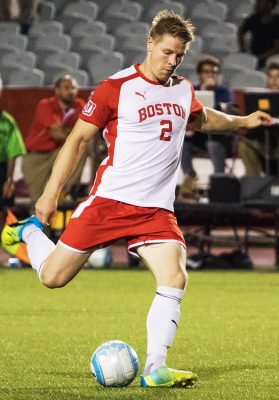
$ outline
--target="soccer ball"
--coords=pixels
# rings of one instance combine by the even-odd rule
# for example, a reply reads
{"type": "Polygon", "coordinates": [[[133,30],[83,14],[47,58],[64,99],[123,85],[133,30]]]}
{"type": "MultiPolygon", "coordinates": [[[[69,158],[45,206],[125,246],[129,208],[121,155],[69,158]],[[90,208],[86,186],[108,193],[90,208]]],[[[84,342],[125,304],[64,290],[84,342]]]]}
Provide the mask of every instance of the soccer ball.
{"type": "Polygon", "coordinates": [[[99,269],[104,268],[108,268],[111,264],[112,259],[111,255],[111,251],[110,248],[102,248],[96,250],[92,253],[88,259],[87,263],[89,268],[99,269]]]}
{"type": "Polygon", "coordinates": [[[90,368],[93,375],[99,384],[106,387],[116,387],[125,386],[131,383],[136,376],[138,371],[138,366],[139,366],[137,354],[133,348],[125,342],[117,340],[111,340],[99,346],[95,351],[92,356],[90,364],[90,368]]]}

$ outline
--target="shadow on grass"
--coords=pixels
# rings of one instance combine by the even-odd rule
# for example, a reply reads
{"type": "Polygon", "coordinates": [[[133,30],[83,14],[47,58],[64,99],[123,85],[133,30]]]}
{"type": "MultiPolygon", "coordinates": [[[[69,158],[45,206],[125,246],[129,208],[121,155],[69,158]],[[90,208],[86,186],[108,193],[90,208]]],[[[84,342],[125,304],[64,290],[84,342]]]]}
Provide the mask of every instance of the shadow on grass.
{"type": "MultiPolygon", "coordinates": [[[[195,370],[199,376],[200,379],[205,379],[214,377],[222,375],[231,372],[237,372],[244,371],[255,370],[259,369],[259,365],[251,364],[245,364],[241,365],[237,364],[238,365],[229,365],[221,367],[207,366],[209,367],[200,368],[196,368],[195,370]]],[[[265,366],[265,370],[269,368],[268,366],[265,366]]],[[[270,370],[271,369],[275,367],[274,366],[270,366],[270,370]]]]}

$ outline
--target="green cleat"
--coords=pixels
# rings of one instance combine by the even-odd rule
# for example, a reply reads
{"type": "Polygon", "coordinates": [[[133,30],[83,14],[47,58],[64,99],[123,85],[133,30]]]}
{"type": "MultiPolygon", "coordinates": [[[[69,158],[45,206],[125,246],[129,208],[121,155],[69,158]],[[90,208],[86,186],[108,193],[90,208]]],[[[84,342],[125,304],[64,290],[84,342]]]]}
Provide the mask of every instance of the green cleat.
{"type": "Polygon", "coordinates": [[[4,247],[13,245],[17,243],[22,242],[22,233],[24,228],[28,225],[32,224],[36,225],[39,229],[43,230],[43,224],[34,216],[28,218],[10,225],[6,225],[3,229],[1,235],[1,239],[3,246],[4,247]]]}
{"type": "Polygon", "coordinates": [[[142,374],[140,385],[143,387],[186,387],[193,386],[199,377],[194,373],[189,371],[175,370],[164,366],[155,370],[148,375],[144,376],[142,374]]]}

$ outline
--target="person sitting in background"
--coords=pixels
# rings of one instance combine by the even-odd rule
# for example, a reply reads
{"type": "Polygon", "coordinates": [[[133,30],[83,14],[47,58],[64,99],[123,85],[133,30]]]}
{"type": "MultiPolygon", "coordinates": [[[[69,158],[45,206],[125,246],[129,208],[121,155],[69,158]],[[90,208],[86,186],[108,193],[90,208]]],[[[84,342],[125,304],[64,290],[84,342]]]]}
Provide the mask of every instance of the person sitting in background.
{"type": "MultiPolygon", "coordinates": [[[[243,136],[239,142],[237,151],[239,156],[242,160],[245,168],[245,175],[250,176],[259,176],[265,172],[265,130],[257,128],[250,132],[247,136],[243,136]]],[[[278,166],[278,156],[279,158],[278,145],[279,131],[278,126],[273,126],[268,128],[269,130],[270,145],[268,151],[270,151],[270,170],[270,174],[277,176],[279,175],[278,166]]],[[[266,71],[267,79],[266,83],[267,89],[279,91],[279,59],[278,62],[273,62],[269,64],[266,71]]]]}
{"type": "Polygon", "coordinates": [[[251,51],[254,55],[258,57],[258,67],[261,68],[265,66],[265,63],[268,57],[279,53],[279,14],[273,14],[273,11],[277,4],[277,0],[256,0],[255,5],[254,13],[245,19],[239,28],[238,35],[240,51],[244,52],[251,51]],[[251,44],[250,47],[246,39],[247,33],[251,33],[251,44]]]}
{"type": "MultiPolygon", "coordinates": [[[[25,154],[25,146],[19,129],[13,117],[7,112],[0,109],[0,204],[2,208],[5,205],[12,205],[13,201],[14,186],[13,179],[16,158],[25,154]]],[[[2,81],[0,77],[0,98],[2,94],[2,81]]]]}
{"type": "MultiPolygon", "coordinates": [[[[23,173],[29,192],[32,201],[36,202],[43,192],[43,190],[50,176],[54,162],[61,147],[74,126],[85,103],[83,99],[77,97],[78,88],[76,80],[68,74],[59,78],[55,83],[55,96],[42,99],[38,104],[32,123],[25,141],[27,150],[28,151],[23,160],[23,173]]],[[[74,185],[79,184],[86,157],[85,153],[75,172],[64,189],[64,195],[70,194],[74,185]]]]}
{"type": "MultiPolygon", "coordinates": [[[[186,196],[192,193],[196,183],[197,177],[196,171],[194,169],[192,161],[194,154],[208,153],[213,164],[215,173],[222,173],[225,169],[225,158],[231,153],[232,145],[232,138],[229,136],[224,134],[212,135],[209,136],[199,132],[187,131],[185,136],[181,166],[184,174],[185,174],[185,178],[180,189],[180,194],[186,196]]],[[[221,70],[220,60],[215,57],[208,55],[199,60],[196,69],[198,76],[199,84],[195,86],[195,90],[210,90],[214,91],[215,102],[214,109],[221,111],[226,112],[228,104],[231,100],[231,93],[227,87],[219,83],[221,70]]]]}
{"type": "Polygon", "coordinates": [[[21,34],[28,34],[29,29],[32,24],[37,20],[38,16],[37,14],[38,12],[39,0],[1,0],[0,5],[0,21],[9,21],[18,22],[21,26],[21,34]]]}

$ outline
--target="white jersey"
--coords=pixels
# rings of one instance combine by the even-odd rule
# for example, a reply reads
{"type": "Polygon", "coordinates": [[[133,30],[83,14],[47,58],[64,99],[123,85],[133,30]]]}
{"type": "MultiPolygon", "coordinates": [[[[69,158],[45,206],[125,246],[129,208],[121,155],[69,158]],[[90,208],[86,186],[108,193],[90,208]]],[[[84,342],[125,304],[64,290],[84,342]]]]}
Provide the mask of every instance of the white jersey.
{"type": "Polygon", "coordinates": [[[101,83],[96,89],[81,114],[80,118],[97,126],[104,128],[104,137],[108,146],[108,156],[100,165],[90,194],[112,199],[131,204],[144,207],[158,207],[173,211],[173,205],[185,130],[189,116],[201,111],[202,106],[195,98],[193,87],[191,83],[183,78],[172,77],[166,86],[148,79],[141,73],[138,65],[134,65],[117,73],[101,83]]]}

